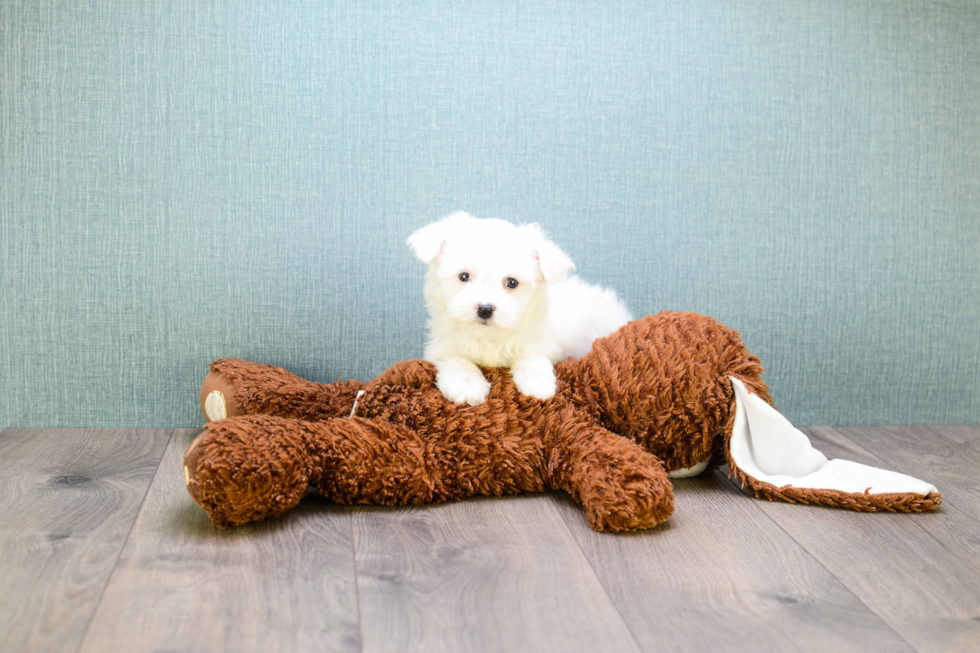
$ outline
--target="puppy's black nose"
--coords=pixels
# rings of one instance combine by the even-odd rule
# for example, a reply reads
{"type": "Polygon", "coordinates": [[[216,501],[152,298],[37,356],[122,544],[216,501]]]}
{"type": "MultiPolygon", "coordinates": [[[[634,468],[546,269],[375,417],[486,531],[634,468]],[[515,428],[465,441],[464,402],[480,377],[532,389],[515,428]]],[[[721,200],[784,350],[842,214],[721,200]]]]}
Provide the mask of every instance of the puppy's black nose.
{"type": "Polygon", "coordinates": [[[484,304],[478,306],[477,311],[477,315],[482,319],[489,319],[492,315],[495,309],[494,305],[490,304],[484,304]]]}

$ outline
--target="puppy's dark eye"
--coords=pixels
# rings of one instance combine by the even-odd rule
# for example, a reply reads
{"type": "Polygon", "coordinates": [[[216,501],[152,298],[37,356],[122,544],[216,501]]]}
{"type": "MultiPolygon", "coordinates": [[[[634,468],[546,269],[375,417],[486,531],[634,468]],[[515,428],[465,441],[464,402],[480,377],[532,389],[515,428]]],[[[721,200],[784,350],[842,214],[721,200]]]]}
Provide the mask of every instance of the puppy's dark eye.
{"type": "Polygon", "coordinates": [[[468,282],[470,278],[470,274],[467,272],[463,272],[458,275],[459,280],[462,282],[468,282]]]}
{"type": "Polygon", "coordinates": [[[515,289],[519,284],[518,280],[514,278],[510,277],[505,280],[505,286],[509,289],[515,289]]]}

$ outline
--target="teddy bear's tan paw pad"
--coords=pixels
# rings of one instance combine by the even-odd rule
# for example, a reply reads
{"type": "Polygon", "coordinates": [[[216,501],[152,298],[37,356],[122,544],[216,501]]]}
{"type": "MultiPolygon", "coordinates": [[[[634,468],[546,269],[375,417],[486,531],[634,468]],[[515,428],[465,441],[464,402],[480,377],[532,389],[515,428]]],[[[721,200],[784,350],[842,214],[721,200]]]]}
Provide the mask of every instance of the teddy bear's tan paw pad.
{"type": "Polygon", "coordinates": [[[225,400],[223,395],[219,390],[215,390],[209,393],[205,401],[205,413],[209,421],[215,421],[227,418],[227,410],[225,400]]]}

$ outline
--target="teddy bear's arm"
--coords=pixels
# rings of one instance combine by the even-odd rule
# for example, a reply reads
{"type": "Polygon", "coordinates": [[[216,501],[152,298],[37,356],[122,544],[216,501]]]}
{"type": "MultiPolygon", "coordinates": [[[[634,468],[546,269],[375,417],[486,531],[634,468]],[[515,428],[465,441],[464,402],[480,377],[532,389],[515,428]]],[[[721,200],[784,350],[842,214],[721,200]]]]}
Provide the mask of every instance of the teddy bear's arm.
{"type": "Polygon", "coordinates": [[[361,382],[352,380],[330,384],[321,384],[306,380],[279,367],[227,358],[214,362],[201,390],[202,409],[209,421],[248,414],[268,414],[312,421],[349,415],[359,392],[364,386],[361,382]]]}
{"type": "Polygon", "coordinates": [[[311,449],[321,462],[313,470],[313,485],[324,496],[338,503],[356,503],[382,505],[398,505],[439,502],[463,498],[457,479],[457,461],[452,443],[438,439],[424,438],[408,427],[383,420],[353,417],[332,419],[315,425],[315,434],[311,449]]]}
{"type": "Polygon", "coordinates": [[[276,516],[298,504],[311,485],[329,499],[339,503],[362,503],[392,505],[446,501],[463,497],[456,478],[456,463],[450,444],[421,438],[411,429],[383,421],[358,418],[331,418],[318,422],[267,415],[245,415],[209,423],[185,453],[185,483],[193,499],[207,511],[216,525],[223,527],[235,526],[276,516]]]}
{"type": "Polygon", "coordinates": [[[566,491],[584,507],[590,526],[596,531],[619,531],[649,528],[667,519],[673,511],[673,491],[663,463],[634,442],[607,430],[568,407],[557,413],[547,424],[545,434],[551,487],[566,491]]]}

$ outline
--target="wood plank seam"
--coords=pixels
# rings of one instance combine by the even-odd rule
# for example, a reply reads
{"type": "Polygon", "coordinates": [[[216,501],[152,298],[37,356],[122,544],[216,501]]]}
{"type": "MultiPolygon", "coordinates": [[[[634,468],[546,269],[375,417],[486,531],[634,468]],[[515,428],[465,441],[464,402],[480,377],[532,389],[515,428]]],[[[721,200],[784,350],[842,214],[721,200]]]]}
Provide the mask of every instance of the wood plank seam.
{"type": "Polygon", "coordinates": [[[536,493],[512,497],[481,497],[438,505],[391,508],[362,506],[355,507],[359,586],[366,650],[478,650],[497,651],[526,650],[605,650],[640,651],[633,634],[627,629],[620,610],[615,608],[577,544],[571,545],[553,503],[546,494],[536,493]]]}
{"type": "Polygon", "coordinates": [[[165,454],[170,445],[174,432],[178,429],[171,429],[166,438],[166,443],[161,449],[161,453],[151,481],[147,485],[141,500],[139,508],[136,512],[125,537],[122,542],[113,564],[113,569],[103,587],[98,600],[95,604],[88,621],[84,634],[79,640],[75,652],[80,651],[88,637],[91,626],[100,608],[107,589],[113,581],[119,561],[132,533],[134,527],[143,511],[144,505],[150,489],[156,481],[165,454]]]}
{"type": "Polygon", "coordinates": [[[357,564],[357,540],[354,528],[353,518],[354,506],[347,506],[347,510],[351,535],[351,545],[352,565],[354,577],[355,603],[357,607],[358,631],[360,642],[360,649],[363,653],[364,645],[364,639],[362,613],[360,595],[359,582],[359,572],[357,564]]]}
{"type": "MultiPolygon", "coordinates": [[[[755,503],[754,508],[768,520],[774,524],[791,540],[801,547],[803,552],[841,584],[842,588],[852,595],[856,601],[863,605],[873,614],[878,617],[882,624],[894,633],[896,637],[908,645],[912,650],[922,651],[893,628],[886,618],[866,602],[849,587],[846,579],[837,575],[820,560],[804,543],[799,541],[778,522],[762,509],[758,502],[764,501],[747,494],[747,490],[733,478],[719,470],[714,473],[722,476],[748,498],[755,503]]],[[[836,510],[837,508],[804,506],[800,509],[808,508],[830,510],[836,510]]]]}
{"type": "MultiPolygon", "coordinates": [[[[881,467],[901,471],[903,466],[886,452],[872,452],[859,442],[840,430],[842,428],[859,428],[857,427],[822,427],[829,429],[847,442],[881,467]]],[[[943,512],[953,511],[972,523],[980,525],[979,521],[972,515],[966,512],[955,503],[950,501],[948,496],[944,495],[942,505],[937,509],[943,512]]],[[[929,426],[922,426],[925,431],[942,439],[954,446],[962,444],[929,426]]],[[[807,426],[804,430],[810,438],[816,437],[811,433],[807,432],[807,428],[816,428],[807,426]]],[[[943,493],[943,487],[938,486],[939,491],[943,493]]]]}
{"type": "Polygon", "coordinates": [[[980,424],[939,424],[937,425],[925,425],[929,432],[941,435],[944,439],[957,444],[963,444],[980,440],[980,424]]]}
{"type": "MultiPolygon", "coordinates": [[[[585,552],[581,544],[568,523],[567,518],[563,511],[556,510],[560,517],[570,538],[574,541],[582,557],[583,558],[602,589],[605,596],[612,608],[615,609],[631,638],[634,642],[638,650],[642,651],[644,650],[639,640],[630,625],[629,621],[622,612],[610,593],[600,574],[593,565],[589,557],[585,552]]],[[[610,533],[605,535],[612,537],[617,535],[610,533]]],[[[550,505],[554,506],[553,501],[550,505]]]]}
{"type": "Polygon", "coordinates": [[[119,562],[82,646],[81,652],[181,650],[288,651],[320,650],[359,651],[350,549],[348,515],[345,506],[324,505],[316,496],[282,520],[273,520],[231,531],[218,530],[187,494],[182,471],[184,452],[201,429],[176,429],[119,562]]]}
{"type": "MultiPolygon", "coordinates": [[[[886,452],[882,455],[868,451],[864,446],[840,431],[838,427],[831,427],[835,433],[863,451],[873,458],[889,465],[894,469],[901,470],[901,465],[896,465],[893,458],[886,452]]],[[[941,510],[946,511],[952,510],[971,522],[980,525],[980,521],[973,515],[965,511],[954,502],[951,502],[949,497],[944,494],[941,510]]],[[[940,438],[946,442],[951,446],[962,446],[965,444],[956,440],[930,425],[923,427],[925,431],[940,438]]],[[[943,487],[937,483],[938,490],[943,493],[943,487]]]]}

